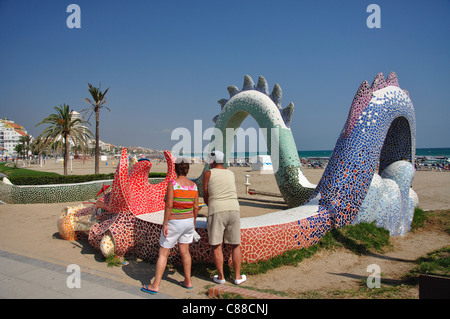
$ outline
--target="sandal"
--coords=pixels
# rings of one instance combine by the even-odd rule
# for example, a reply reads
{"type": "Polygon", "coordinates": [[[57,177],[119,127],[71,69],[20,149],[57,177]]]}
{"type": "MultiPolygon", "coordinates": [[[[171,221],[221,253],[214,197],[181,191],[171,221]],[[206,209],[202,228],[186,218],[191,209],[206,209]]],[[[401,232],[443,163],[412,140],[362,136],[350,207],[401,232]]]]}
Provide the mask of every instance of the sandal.
{"type": "Polygon", "coordinates": [[[155,295],[156,293],[157,295],[158,291],[155,291],[148,288],[148,285],[145,285],[141,287],[141,291],[151,294],[155,295]]]}
{"type": "Polygon", "coordinates": [[[190,287],[186,286],[185,287],[184,281],[179,281],[179,285],[184,288],[187,289],[193,289],[193,286],[190,287]]]}

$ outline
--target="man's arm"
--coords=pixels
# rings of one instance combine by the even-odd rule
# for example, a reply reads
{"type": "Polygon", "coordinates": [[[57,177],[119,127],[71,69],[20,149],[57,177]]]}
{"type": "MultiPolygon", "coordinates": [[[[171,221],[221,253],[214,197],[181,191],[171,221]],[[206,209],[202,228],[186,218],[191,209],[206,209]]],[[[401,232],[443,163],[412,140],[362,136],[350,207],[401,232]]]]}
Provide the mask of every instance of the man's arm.
{"type": "Polygon", "coordinates": [[[208,186],[211,174],[211,173],[208,169],[203,175],[203,199],[206,205],[208,206],[209,197],[208,190],[208,186]]]}

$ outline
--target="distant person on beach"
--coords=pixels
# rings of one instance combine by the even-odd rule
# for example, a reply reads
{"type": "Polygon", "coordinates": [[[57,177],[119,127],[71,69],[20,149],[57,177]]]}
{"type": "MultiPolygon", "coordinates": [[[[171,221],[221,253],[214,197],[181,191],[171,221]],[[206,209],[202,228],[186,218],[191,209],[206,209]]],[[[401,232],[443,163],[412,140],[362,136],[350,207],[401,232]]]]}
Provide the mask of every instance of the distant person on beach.
{"type": "Polygon", "coordinates": [[[240,227],[240,209],[237,194],[234,173],[223,166],[224,158],[224,154],[219,151],[214,151],[208,157],[208,162],[211,169],[205,172],[203,176],[203,198],[205,203],[208,207],[208,214],[207,225],[208,235],[218,273],[213,279],[217,284],[225,284],[223,265],[224,260],[223,253],[223,243],[231,245],[232,249],[232,256],[235,273],[234,284],[240,284],[246,280],[246,276],[240,274],[241,265],[242,259],[240,227]]]}
{"type": "Polygon", "coordinates": [[[155,294],[158,292],[160,284],[167,262],[170,251],[177,243],[180,253],[184,270],[185,280],[179,282],[179,286],[189,289],[193,288],[191,280],[191,256],[189,250],[189,244],[193,242],[195,231],[195,222],[199,211],[198,192],[197,185],[186,177],[189,170],[189,162],[183,159],[178,159],[175,165],[175,170],[177,178],[172,180],[168,183],[165,202],[165,209],[163,225],[160,238],[160,247],[155,276],[153,284],[149,285],[145,285],[140,289],[144,292],[155,294]]]}

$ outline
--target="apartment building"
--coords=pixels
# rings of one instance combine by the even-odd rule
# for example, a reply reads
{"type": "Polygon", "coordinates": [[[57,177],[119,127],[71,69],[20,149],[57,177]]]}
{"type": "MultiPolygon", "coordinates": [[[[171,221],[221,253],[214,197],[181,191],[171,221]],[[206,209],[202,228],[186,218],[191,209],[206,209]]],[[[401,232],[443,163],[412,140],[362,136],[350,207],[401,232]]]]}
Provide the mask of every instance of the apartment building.
{"type": "Polygon", "coordinates": [[[0,152],[1,156],[7,156],[11,158],[16,156],[15,147],[19,142],[20,136],[28,136],[27,132],[24,127],[14,122],[6,119],[0,119],[0,152]]]}

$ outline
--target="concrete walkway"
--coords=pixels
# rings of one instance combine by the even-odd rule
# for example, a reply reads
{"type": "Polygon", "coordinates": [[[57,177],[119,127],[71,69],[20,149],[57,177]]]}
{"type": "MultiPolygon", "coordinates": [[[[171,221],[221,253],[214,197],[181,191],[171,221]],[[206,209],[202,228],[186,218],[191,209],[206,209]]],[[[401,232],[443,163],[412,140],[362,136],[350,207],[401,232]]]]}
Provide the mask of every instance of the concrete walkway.
{"type": "Polygon", "coordinates": [[[138,287],[125,284],[109,279],[83,272],[78,272],[74,269],[68,269],[62,266],[14,254],[8,252],[0,251],[0,298],[5,299],[168,299],[172,297],[162,293],[152,295],[141,292],[138,287]],[[76,287],[79,282],[79,288],[76,287]],[[77,273],[79,279],[76,278],[77,273]]]}

